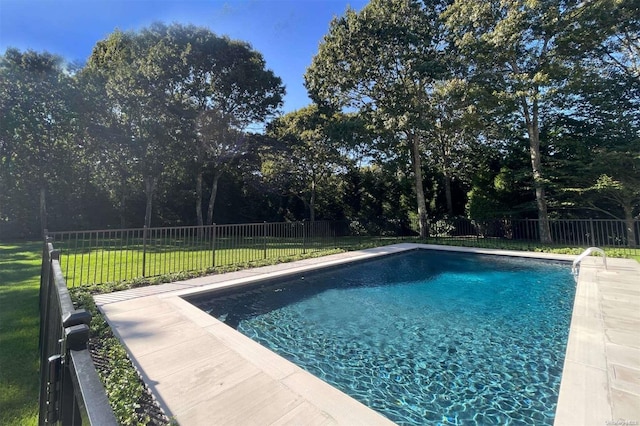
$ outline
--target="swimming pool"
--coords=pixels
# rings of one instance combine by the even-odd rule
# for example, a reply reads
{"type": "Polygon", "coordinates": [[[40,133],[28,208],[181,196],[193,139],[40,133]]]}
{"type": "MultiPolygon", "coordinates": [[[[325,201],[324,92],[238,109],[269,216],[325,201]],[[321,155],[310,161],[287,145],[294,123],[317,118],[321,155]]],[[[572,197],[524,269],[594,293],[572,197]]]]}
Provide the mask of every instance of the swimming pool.
{"type": "Polygon", "coordinates": [[[564,263],[494,256],[467,255],[420,250],[331,270],[296,276],[285,281],[266,282],[243,289],[219,291],[190,301],[245,334],[400,424],[506,424],[511,423],[552,424],[559,386],[575,288],[569,267],[564,263]]]}

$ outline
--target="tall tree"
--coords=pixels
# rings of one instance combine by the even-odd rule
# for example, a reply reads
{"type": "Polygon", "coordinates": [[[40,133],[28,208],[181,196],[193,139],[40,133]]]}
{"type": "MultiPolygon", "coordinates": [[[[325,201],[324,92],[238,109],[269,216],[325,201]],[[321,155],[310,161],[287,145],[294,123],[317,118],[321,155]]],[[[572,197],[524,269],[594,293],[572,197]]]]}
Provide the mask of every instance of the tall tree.
{"type": "Polygon", "coordinates": [[[79,100],[81,105],[80,123],[86,148],[85,154],[92,170],[91,175],[97,187],[106,193],[110,202],[117,211],[120,227],[124,229],[128,226],[128,211],[130,207],[129,201],[136,192],[140,192],[142,178],[136,169],[139,159],[132,155],[132,143],[126,123],[117,109],[107,107],[113,103],[106,89],[106,76],[98,74],[93,68],[87,67],[76,74],[75,79],[77,85],[81,88],[79,100]]]}
{"type": "Polygon", "coordinates": [[[87,71],[98,75],[104,82],[109,103],[104,106],[106,113],[111,115],[117,129],[122,132],[120,143],[106,145],[105,149],[116,149],[118,155],[123,155],[132,159],[144,185],[146,202],[144,226],[151,227],[153,197],[163,171],[181,157],[178,153],[184,145],[185,138],[184,115],[180,90],[183,83],[179,72],[182,61],[179,49],[165,39],[166,25],[155,24],[138,32],[114,32],[108,38],[97,43],[88,61],[87,71]]]}
{"type": "Polygon", "coordinates": [[[434,82],[443,77],[444,68],[441,54],[443,37],[438,16],[443,6],[441,2],[422,2],[415,0],[373,0],[359,12],[348,9],[345,15],[332,21],[329,32],[324,38],[305,76],[307,88],[315,102],[340,108],[357,109],[379,130],[393,136],[387,139],[395,141],[392,149],[409,150],[414,178],[414,185],[421,237],[428,236],[427,209],[423,181],[421,146],[425,141],[425,131],[431,124],[433,112],[429,100],[434,82]]]}
{"type": "Polygon", "coordinates": [[[547,129],[548,138],[552,145],[555,177],[564,188],[559,194],[566,205],[572,208],[586,208],[626,222],[626,239],[631,244],[638,244],[633,223],[640,211],[640,107],[640,8],[636,0],[598,0],[583,3],[576,10],[576,22],[565,36],[560,46],[564,54],[573,60],[569,82],[561,93],[562,102],[547,129]]]}
{"type": "Polygon", "coordinates": [[[446,80],[436,82],[431,93],[431,101],[433,112],[430,125],[426,132],[427,142],[425,149],[428,160],[441,175],[444,182],[444,188],[447,214],[454,215],[453,206],[452,185],[455,178],[469,180],[469,170],[472,164],[478,164],[473,155],[473,149],[484,136],[486,142],[487,129],[482,129],[483,124],[477,109],[471,101],[469,94],[475,90],[469,87],[469,83],[461,78],[451,77],[446,80]]]}
{"type": "Polygon", "coordinates": [[[313,222],[316,216],[317,195],[320,187],[333,175],[339,172],[346,160],[340,153],[340,147],[346,145],[337,138],[341,138],[340,133],[335,127],[332,129],[331,117],[321,113],[315,104],[282,116],[269,124],[267,134],[275,140],[276,144],[264,154],[262,173],[265,177],[292,194],[300,198],[309,212],[309,220],[313,222]]]}
{"type": "Polygon", "coordinates": [[[452,33],[455,44],[468,62],[468,68],[474,81],[487,85],[496,97],[496,101],[522,123],[522,130],[526,132],[529,141],[531,165],[538,213],[540,240],[546,243],[552,242],[549,226],[545,179],[540,146],[540,131],[542,115],[550,108],[550,103],[557,88],[565,82],[564,63],[566,57],[561,54],[561,46],[567,30],[575,24],[576,12],[581,2],[572,0],[559,2],[548,0],[529,1],[525,0],[493,0],[481,2],[469,0],[455,0],[443,14],[452,33]]]}
{"type": "Polygon", "coordinates": [[[247,137],[244,133],[231,125],[228,119],[215,110],[205,110],[199,114],[196,120],[196,133],[197,147],[195,159],[197,168],[196,175],[196,214],[199,227],[203,225],[202,207],[203,187],[205,171],[213,171],[208,204],[206,225],[213,224],[215,202],[217,197],[219,181],[223,174],[228,168],[233,166],[233,161],[238,159],[248,151],[247,137]]]}
{"type": "Polygon", "coordinates": [[[213,169],[207,213],[207,225],[212,223],[219,179],[233,161],[244,154],[248,148],[246,133],[249,127],[258,125],[274,115],[282,105],[285,90],[280,78],[267,68],[263,57],[247,43],[217,36],[204,27],[174,25],[166,29],[168,39],[179,47],[183,64],[180,71],[182,75],[181,94],[193,123],[195,143],[196,187],[196,212],[198,225],[203,225],[202,204],[205,171],[213,169]]]}
{"type": "Polygon", "coordinates": [[[548,126],[545,133],[553,150],[552,162],[554,174],[549,176],[563,189],[557,194],[564,206],[573,209],[589,209],[613,218],[626,221],[627,241],[633,245],[637,244],[633,222],[640,212],[640,107],[640,92],[635,90],[633,81],[626,73],[594,62],[593,67],[574,71],[581,77],[575,79],[573,89],[566,110],[574,112],[569,116],[562,110],[548,126]]]}
{"type": "Polygon", "coordinates": [[[63,182],[71,182],[75,151],[73,127],[76,117],[73,107],[74,89],[62,58],[45,52],[21,51],[10,47],[0,58],[0,144],[0,182],[2,186],[0,212],[0,219],[8,213],[9,208],[15,209],[24,208],[16,213],[30,216],[31,204],[19,199],[25,196],[38,200],[41,231],[47,227],[47,193],[55,181],[60,187],[63,182]]]}

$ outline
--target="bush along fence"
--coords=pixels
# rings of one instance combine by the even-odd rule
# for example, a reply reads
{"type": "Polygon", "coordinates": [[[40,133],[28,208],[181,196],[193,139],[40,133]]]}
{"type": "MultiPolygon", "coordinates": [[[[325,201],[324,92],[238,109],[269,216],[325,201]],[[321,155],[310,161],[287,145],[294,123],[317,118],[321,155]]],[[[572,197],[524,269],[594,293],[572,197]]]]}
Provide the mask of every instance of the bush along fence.
{"type": "Polygon", "coordinates": [[[43,250],[40,293],[40,374],[39,425],[51,424],[76,425],[86,424],[117,425],[116,421],[103,386],[99,378],[87,347],[91,315],[83,309],[75,310],[67,289],[59,261],[60,252],[54,249],[51,242],[45,242],[43,250]]]}
{"type": "MultiPolygon", "coordinates": [[[[383,244],[406,241],[528,250],[540,248],[538,228],[538,220],[516,220],[506,219],[477,221],[466,219],[437,220],[430,223],[428,240],[418,240],[417,225],[393,220],[371,223],[341,221],[289,222],[154,228],[62,232],[46,233],[61,251],[60,260],[64,276],[69,286],[115,282],[182,272],[209,270],[218,267],[258,263],[262,261],[283,259],[340,248],[346,249],[366,244],[383,244]]],[[[621,255],[640,255],[640,220],[635,220],[632,224],[623,221],[587,219],[583,220],[550,220],[550,226],[553,243],[549,246],[584,248],[592,246],[614,249],[621,255]]]]}

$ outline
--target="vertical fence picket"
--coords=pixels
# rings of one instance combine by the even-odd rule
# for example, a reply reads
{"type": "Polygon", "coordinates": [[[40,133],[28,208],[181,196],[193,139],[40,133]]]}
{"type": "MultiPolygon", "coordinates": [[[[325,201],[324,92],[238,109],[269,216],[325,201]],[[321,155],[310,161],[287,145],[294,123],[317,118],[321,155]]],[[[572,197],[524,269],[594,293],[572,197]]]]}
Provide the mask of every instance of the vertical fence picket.
{"type": "Polygon", "coordinates": [[[267,223],[268,222],[264,221],[262,226],[263,234],[263,259],[267,260],[267,223]]]}
{"type": "Polygon", "coordinates": [[[233,257],[230,263],[244,263],[246,260],[246,254],[243,248],[242,239],[243,231],[243,227],[237,225],[233,225],[235,236],[234,252],[240,253],[240,257],[239,262],[233,257]]]}
{"type": "Polygon", "coordinates": [[[301,224],[302,252],[304,254],[306,254],[307,245],[306,236],[306,222],[302,220],[301,224]]]}
{"type": "Polygon", "coordinates": [[[216,224],[214,223],[211,228],[211,235],[212,233],[211,240],[211,253],[212,251],[211,260],[212,260],[211,264],[212,268],[216,268],[216,224]]]}
{"type": "Polygon", "coordinates": [[[228,259],[227,264],[234,263],[241,263],[242,254],[241,252],[238,258],[233,255],[236,254],[237,256],[237,252],[239,247],[239,237],[238,239],[239,232],[239,228],[235,225],[231,225],[233,237],[231,248],[232,249],[228,252],[230,256],[228,259]]]}
{"type": "Polygon", "coordinates": [[[219,240],[221,250],[220,255],[221,253],[220,264],[221,266],[225,266],[227,262],[228,250],[230,247],[231,234],[230,229],[228,225],[221,225],[220,228],[220,242],[219,240]]]}

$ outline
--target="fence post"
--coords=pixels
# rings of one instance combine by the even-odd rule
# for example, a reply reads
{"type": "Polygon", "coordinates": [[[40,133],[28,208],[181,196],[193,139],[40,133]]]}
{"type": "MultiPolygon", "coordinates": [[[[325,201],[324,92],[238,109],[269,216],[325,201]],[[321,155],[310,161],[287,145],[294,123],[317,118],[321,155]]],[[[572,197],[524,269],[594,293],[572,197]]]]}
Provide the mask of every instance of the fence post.
{"type": "Polygon", "coordinates": [[[143,229],[143,248],[142,269],[142,277],[146,277],[146,255],[147,237],[148,227],[145,225],[143,229]]]}
{"type": "Polygon", "coordinates": [[[301,222],[302,226],[302,242],[303,254],[306,254],[306,231],[305,220],[304,220],[301,222]]]}
{"type": "Polygon", "coordinates": [[[591,246],[596,246],[595,240],[595,236],[593,224],[593,220],[591,217],[589,221],[590,225],[591,244],[591,246]]]}
{"type": "Polygon", "coordinates": [[[59,354],[55,360],[50,355],[48,351],[49,330],[52,326],[49,320],[49,293],[52,282],[50,279],[51,267],[51,259],[49,249],[48,240],[45,229],[45,239],[43,248],[39,299],[40,312],[39,349],[40,366],[39,385],[39,424],[48,421],[53,422],[57,421],[57,406],[53,403],[49,403],[49,401],[55,401],[58,381],[59,369],[59,354]]]}
{"type": "Polygon", "coordinates": [[[215,264],[216,258],[215,254],[216,250],[216,225],[214,222],[212,225],[212,268],[215,268],[215,264]]]}
{"type": "Polygon", "coordinates": [[[77,351],[87,349],[87,343],[89,339],[89,325],[91,321],[91,314],[83,309],[67,313],[63,319],[62,324],[64,328],[63,337],[64,338],[63,347],[61,352],[63,369],[59,401],[60,401],[60,419],[63,424],[75,424],[74,420],[80,418],[80,413],[78,405],[75,398],[75,390],[73,385],[70,367],[70,350],[77,351]]]}
{"type": "Polygon", "coordinates": [[[46,366],[40,367],[44,372],[43,376],[47,386],[41,387],[41,392],[45,400],[40,402],[40,414],[39,412],[40,423],[49,423],[53,424],[59,421],[59,401],[61,364],[62,357],[59,353],[46,358],[46,366]]]}
{"type": "Polygon", "coordinates": [[[40,338],[39,349],[42,350],[44,344],[43,339],[45,326],[47,315],[47,305],[49,293],[49,280],[51,269],[51,263],[48,245],[51,240],[51,238],[47,236],[47,230],[45,230],[45,237],[43,246],[40,285],[39,293],[40,327],[40,338]]]}

